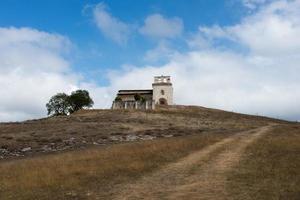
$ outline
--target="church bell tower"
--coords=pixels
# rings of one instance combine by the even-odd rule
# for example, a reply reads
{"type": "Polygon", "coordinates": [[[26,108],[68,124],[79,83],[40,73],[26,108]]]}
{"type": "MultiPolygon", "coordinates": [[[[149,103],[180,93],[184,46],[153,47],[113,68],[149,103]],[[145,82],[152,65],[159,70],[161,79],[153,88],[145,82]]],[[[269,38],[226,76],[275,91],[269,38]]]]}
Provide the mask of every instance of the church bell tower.
{"type": "Polygon", "coordinates": [[[152,84],[153,92],[153,99],[155,104],[162,105],[173,105],[173,89],[171,81],[170,76],[155,76],[154,79],[154,83],[152,84]]]}

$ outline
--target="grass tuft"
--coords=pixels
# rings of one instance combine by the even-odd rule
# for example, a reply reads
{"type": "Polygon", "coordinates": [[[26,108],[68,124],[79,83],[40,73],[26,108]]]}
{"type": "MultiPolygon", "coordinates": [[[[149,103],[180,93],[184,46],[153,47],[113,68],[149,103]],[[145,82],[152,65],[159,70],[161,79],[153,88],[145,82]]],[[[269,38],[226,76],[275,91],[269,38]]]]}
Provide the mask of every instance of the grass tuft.
{"type": "Polygon", "coordinates": [[[229,181],[228,190],[231,193],[232,199],[255,199],[259,200],[268,199],[281,199],[298,200],[300,196],[300,140],[300,126],[294,125],[295,126],[280,125],[260,139],[248,147],[238,167],[229,173],[229,181]]]}
{"type": "Polygon", "coordinates": [[[27,199],[37,199],[41,200],[46,199],[92,199],[98,197],[107,199],[110,195],[116,185],[131,181],[164,165],[169,162],[174,161],[194,151],[216,142],[227,136],[220,134],[202,134],[197,136],[189,136],[182,138],[174,138],[162,139],[154,141],[148,141],[137,143],[114,145],[104,148],[93,149],[69,152],[58,154],[5,162],[0,163],[0,199],[27,199]]]}

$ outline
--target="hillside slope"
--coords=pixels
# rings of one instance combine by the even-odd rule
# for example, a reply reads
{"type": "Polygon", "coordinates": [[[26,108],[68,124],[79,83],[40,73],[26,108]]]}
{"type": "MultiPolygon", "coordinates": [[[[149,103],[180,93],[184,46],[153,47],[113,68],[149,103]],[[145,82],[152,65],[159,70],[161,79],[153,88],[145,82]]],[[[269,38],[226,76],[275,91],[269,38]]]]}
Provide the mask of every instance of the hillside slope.
{"type": "Polygon", "coordinates": [[[28,200],[37,199],[41,200],[60,199],[66,200],[125,199],[204,199],[212,200],[219,199],[285,199],[298,200],[300,195],[300,176],[299,172],[300,164],[300,124],[261,117],[245,115],[212,109],[197,107],[175,106],[177,107],[163,107],[154,111],[138,111],[96,110],[82,111],[67,117],[56,117],[19,123],[8,123],[0,125],[0,141],[2,145],[2,159],[0,163],[0,199],[11,200],[28,200]],[[19,156],[23,159],[14,159],[19,156]]]}
{"type": "Polygon", "coordinates": [[[62,117],[56,117],[27,121],[19,123],[0,123],[0,159],[15,157],[21,157],[38,153],[53,152],[86,147],[94,145],[103,145],[115,143],[161,138],[165,137],[180,136],[211,132],[226,133],[231,133],[258,127],[272,123],[286,123],[282,121],[263,117],[246,115],[199,107],[191,106],[174,106],[172,107],[162,107],[154,111],[118,110],[93,110],[81,111],[70,116],[62,117]]]}

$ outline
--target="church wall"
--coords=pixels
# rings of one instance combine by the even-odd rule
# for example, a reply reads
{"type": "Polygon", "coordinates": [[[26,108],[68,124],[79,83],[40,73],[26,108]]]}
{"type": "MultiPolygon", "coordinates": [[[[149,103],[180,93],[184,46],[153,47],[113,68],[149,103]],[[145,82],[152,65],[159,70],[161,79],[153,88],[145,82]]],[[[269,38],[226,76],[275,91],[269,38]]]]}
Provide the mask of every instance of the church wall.
{"type": "Polygon", "coordinates": [[[159,99],[162,98],[166,99],[168,104],[169,105],[173,105],[173,89],[172,85],[167,85],[161,84],[163,85],[153,85],[153,99],[155,103],[155,104],[159,104],[159,99]],[[164,94],[161,93],[162,89],[164,92],[164,94]]]}
{"type": "Polygon", "coordinates": [[[113,109],[138,109],[145,110],[152,109],[156,108],[154,107],[155,105],[153,100],[146,100],[145,102],[137,101],[113,101],[112,108],[113,109]]]}
{"type": "MultiPolygon", "coordinates": [[[[127,95],[118,95],[122,100],[123,101],[135,101],[134,94],[131,94],[127,95]]],[[[152,94],[144,94],[140,96],[144,97],[146,100],[152,100],[152,94]]]]}

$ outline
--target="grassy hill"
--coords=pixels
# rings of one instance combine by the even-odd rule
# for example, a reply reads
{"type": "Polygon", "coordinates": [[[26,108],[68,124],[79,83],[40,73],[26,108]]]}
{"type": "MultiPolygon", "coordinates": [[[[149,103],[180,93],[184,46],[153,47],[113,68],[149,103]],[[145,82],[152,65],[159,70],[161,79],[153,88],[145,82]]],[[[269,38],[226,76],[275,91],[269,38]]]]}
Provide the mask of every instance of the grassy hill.
{"type": "Polygon", "coordinates": [[[70,116],[62,117],[56,117],[27,121],[19,123],[0,123],[0,158],[21,157],[39,153],[63,151],[63,150],[74,149],[97,145],[103,145],[123,142],[153,139],[176,136],[183,136],[209,132],[230,133],[253,128],[265,125],[271,122],[280,123],[286,123],[282,121],[263,117],[246,115],[228,112],[200,107],[174,106],[175,107],[163,108],[154,111],[114,110],[95,110],[81,111],[70,116]]]}
{"type": "Polygon", "coordinates": [[[297,199],[300,195],[300,177],[298,169],[300,168],[300,123],[294,123],[263,117],[246,115],[201,107],[185,106],[175,106],[173,107],[162,107],[154,111],[95,110],[81,111],[66,117],[55,117],[18,123],[1,123],[0,128],[0,199],[156,199],[289,199],[297,199]]]}

